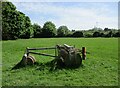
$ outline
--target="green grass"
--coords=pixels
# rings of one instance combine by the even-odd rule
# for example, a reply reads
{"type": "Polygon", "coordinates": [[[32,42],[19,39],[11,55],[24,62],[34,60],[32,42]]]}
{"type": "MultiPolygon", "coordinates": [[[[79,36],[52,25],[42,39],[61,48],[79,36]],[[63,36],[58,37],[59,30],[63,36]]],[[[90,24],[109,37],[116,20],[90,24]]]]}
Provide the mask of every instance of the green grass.
{"type": "MultiPolygon", "coordinates": [[[[2,55],[2,61],[3,65],[2,70],[2,86],[40,86],[44,85],[49,86],[117,86],[118,84],[118,39],[116,38],[57,38],[43,38],[41,39],[31,39],[21,40],[23,39],[12,41],[3,41],[2,44],[3,48],[2,55]],[[47,47],[54,46],[57,44],[63,44],[65,43],[69,45],[75,45],[75,47],[80,48],[83,46],[85,46],[88,52],[90,52],[90,54],[87,54],[87,58],[84,62],[83,60],[83,67],[78,68],[74,69],[58,69],[54,71],[49,71],[49,69],[50,67],[46,65],[42,67],[45,69],[39,69],[42,68],[38,65],[33,66],[31,67],[27,67],[15,70],[11,70],[11,69],[14,65],[20,61],[24,53],[26,47],[47,47]]],[[[41,56],[34,55],[38,63],[46,63],[54,59],[54,58],[49,57],[41,56]]],[[[49,53],[53,53],[53,51],[45,51],[43,52],[49,53]]]]}

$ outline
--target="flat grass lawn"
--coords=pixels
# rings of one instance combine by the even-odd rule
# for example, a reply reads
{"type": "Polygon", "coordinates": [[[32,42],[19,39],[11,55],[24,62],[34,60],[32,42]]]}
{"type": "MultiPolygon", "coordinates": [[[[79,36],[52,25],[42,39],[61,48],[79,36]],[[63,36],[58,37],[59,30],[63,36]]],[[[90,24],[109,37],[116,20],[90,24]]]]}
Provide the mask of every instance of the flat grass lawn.
{"type": "MultiPolygon", "coordinates": [[[[2,61],[3,65],[2,70],[2,86],[117,86],[118,84],[118,39],[116,38],[40,38],[38,39],[23,39],[15,40],[3,41],[2,44],[2,61]],[[65,43],[69,45],[75,45],[76,48],[80,48],[84,45],[89,53],[88,55],[87,53],[87,59],[83,62],[83,66],[75,69],[68,69],[62,68],[64,69],[58,69],[54,71],[49,71],[50,67],[44,63],[49,62],[55,58],[42,56],[33,55],[36,59],[39,64],[40,65],[30,66],[15,70],[11,70],[13,66],[21,60],[23,55],[26,48],[27,47],[49,47],[54,46],[57,44],[65,44],[65,43]]],[[[43,52],[50,53],[54,53],[54,51],[41,51],[43,52]]]]}

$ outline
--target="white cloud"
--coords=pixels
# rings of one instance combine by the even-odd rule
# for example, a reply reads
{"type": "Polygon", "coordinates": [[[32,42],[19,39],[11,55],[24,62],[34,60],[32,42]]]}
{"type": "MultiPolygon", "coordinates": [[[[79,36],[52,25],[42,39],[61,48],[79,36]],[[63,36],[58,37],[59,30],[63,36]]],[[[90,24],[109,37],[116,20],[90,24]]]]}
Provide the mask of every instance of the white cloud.
{"type": "MultiPolygon", "coordinates": [[[[71,29],[88,29],[93,28],[96,24],[96,22],[98,22],[98,26],[102,28],[108,27],[111,28],[117,28],[118,18],[116,14],[117,14],[117,12],[114,14],[111,9],[107,8],[105,8],[106,6],[104,5],[100,7],[96,8],[88,8],[90,7],[86,8],[77,6],[72,7],[58,6],[54,5],[50,3],[45,3],[41,2],[37,3],[30,2],[28,3],[14,3],[17,7],[18,5],[18,10],[19,10],[25,13],[26,14],[28,13],[32,15],[33,16],[28,16],[31,18],[32,22],[37,22],[42,25],[45,23],[43,22],[49,21],[53,21],[56,25],[58,27],[62,25],[66,25],[67,26],[71,29]],[[39,17],[34,18],[34,14],[38,14],[37,16],[39,17]],[[45,17],[45,15],[50,15],[50,17],[45,17]],[[113,13],[112,14],[112,15],[109,14],[113,13]],[[51,17],[52,16],[54,17],[51,17]]],[[[115,11],[117,11],[116,9],[115,11]]]]}

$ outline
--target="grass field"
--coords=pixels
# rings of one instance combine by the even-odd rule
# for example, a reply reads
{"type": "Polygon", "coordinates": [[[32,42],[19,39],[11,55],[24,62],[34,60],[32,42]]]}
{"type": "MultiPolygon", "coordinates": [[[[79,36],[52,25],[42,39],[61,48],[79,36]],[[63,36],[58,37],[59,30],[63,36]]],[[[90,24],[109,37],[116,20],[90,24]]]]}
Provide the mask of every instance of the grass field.
{"type": "MultiPolygon", "coordinates": [[[[43,85],[50,86],[117,86],[118,84],[118,39],[116,38],[57,38],[59,39],[55,38],[43,38],[41,39],[28,39],[24,40],[20,39],[21,40],[3,41],[2,44],[3,48],[2,55],[2,61],[3,65],[2,70],[2,86],[45,86],[43,85]],[[83,60],[83,67],[78,68],[74,69],[58,69],[54,71],[49,71],[50,67],[48,65],[44,65],[46,63],[54,59],[55,58],[40,56],[34,55],[38,63],[43,65],[36,65],[31,67],[31,66],[15,70],[11,70],[12,67],[21,60],[22,57],[27,46],[28,47],[47,47],[54,46],[57,44],[63,44],[65,43],[69,45],[75,45],[75,47],[80,48],[83,46],[85,46],[87,50],[90,54],[87,54],[87,58],[84,62],[83,60]]],[[[44,51],[48,53],[53,53],[53,51],[44,51]]]]}

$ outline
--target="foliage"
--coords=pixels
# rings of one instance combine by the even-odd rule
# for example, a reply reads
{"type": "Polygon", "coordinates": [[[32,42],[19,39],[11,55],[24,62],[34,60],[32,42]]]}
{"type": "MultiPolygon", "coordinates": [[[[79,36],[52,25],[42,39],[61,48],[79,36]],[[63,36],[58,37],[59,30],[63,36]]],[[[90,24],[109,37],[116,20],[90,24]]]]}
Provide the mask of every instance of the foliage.
{"type": "Polygon", "coordinates": [[[82,32],[80,31],[75,31],[72,36],[73,37],[83,37],[84,36],[82,32]]]}
{"type": "Polygon", "coordinates": [[[33,24],[32,27],[33,25],[34,35],[33,37],[35,38],[39,38],[43,36],[41,36],[42,30],[41,26],[37,24],[33,24]]]}
{"type": "Polygon", "coordinates": [[[112,35],[112,31],[110,31],[111,32],[107,32],[109,33],[104,36],[105,37],[112,37],[113,33],[112,35]]]}
{"type": "Polygon", "coordinates": [[[104,31],[111,31],[111,29],[107,28],[105,28],[104,31]]]}
{"type": "Polygon", "coordinates": [[[69,31],[70,30],[66,27],[68,26],[60,26],[57,30],[57,36],[60,37],[64,37],[68,35],[69,31]]]}
{"type": "Polygon", "coordinates": [[[113,33],[113,37],[120,37],[120,31],[116,32],[114,35],[113,33]]]}
{"type": "Polygon", "coordinates": [[[4,40],[9,39],[25,38],[30,38],[31,32],[31,22],[28,16],[25,16],[25,14],[19,11],[17,11],[15,6],[10,2],[2,2],[2,30],[3,28],[2,32],[2,36],[3,40],[6,39],[4,40]]]}
{"type": "Polygon", "coordinates": [[[19,36],[14,35],[16,36],[11,35],[15,33],[19,33],[20,32],[16,31],[16,25],[14,24],[15,25],[12,24],[13,20],[12,22],[11,18],[15,20],[14,18],[15,14],[14,16],[15,12],[14,12],[16,8],[12,3],[8,2],[2,2],[2,30],[3,28],[2,33],[2,38],[5,39],[17,38],[19,36]],[[10,30],[14,29],[13,30],[13,31],[10,30]],[[13,15],[12,16],[12,14],[13,14],[13,15]],[[11,24],[10,25],[10,23],[11,23],[11,24]]]}
{"type": "Polygon", "coordinates": [[[47,37],[45,38],[54,37],[56,36],[56,28],[55,24],[50,21],[49,21],[45,23],[42,29],[42,37],[47,37]]]}
{"type": "Polygon", "coordinates": [[[20,24],[25,26],[22,26],[22,30],[20,36],[20,38],[26,38],[24,39],[32,37],[33,31],[33,30],[30,19],[29,17],[24,15],[24,20],[20,21],[24,24],[20,24]]]}
{"type": "Polygon", "coordinates": [[[92,37],[92,34],[88,33],[83,35],[85,36],[83,37],[88,37],[86,38],[90,37],[88,38],[92,37]]]}
{"type": "Polygon", "coordinates": [[[101,36],[100,32],[94,32],[93,35],[93,37],[101,37],[101,36]]]}

